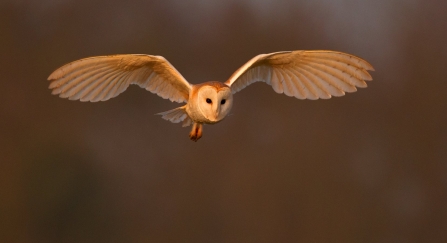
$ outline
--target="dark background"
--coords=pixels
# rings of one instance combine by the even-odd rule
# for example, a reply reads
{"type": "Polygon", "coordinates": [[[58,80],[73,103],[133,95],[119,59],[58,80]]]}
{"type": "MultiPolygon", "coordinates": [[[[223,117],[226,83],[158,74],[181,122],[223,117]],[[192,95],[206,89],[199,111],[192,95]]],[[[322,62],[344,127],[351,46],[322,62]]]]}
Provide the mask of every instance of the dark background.
{"type": "Polygon", "coordinates": [[[447,0],[341,0],[287,1],[267,0],[195,1],[41,0],[1,0],[0,8],[0,242],[379,242],[447,242],[447,84],[447,0]],[[65,63],[89,56],[125,53],[142,53],[165,56],[192,84],[212,80],[224,81],[239,67],[255,55],[277,51],[327,49],[348,52],[368,60],[376,69],[369,87],[341,98],[313,101],[304,101],[276,94],[269,85],[257,83],[236,94],[231,115],[217,125],[204,127],[204,137],[195,144],[188,139],[189,129],[165,121],[153,114],[179,106],[135,86],[111,101],[95,103],[73,102],[50,94],[47,78],[51,72],[65,63]]]}

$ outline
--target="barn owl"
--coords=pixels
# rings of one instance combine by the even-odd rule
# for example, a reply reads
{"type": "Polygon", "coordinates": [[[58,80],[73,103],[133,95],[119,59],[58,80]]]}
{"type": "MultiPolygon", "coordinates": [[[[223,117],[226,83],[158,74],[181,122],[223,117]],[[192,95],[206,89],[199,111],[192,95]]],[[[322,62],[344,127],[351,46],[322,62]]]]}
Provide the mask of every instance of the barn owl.
{"type": "Polygon", "coordinates": [[[355,92],[357,87],[363,88],[367,86],[366,81],[372,80],[371,75],[367,72],[375,70],[368,62],[356,56],[341,52],[322,50],[315,51],[284,51],[257,55],[233,73],[226,82],[211,81],[198,84],[191,84],[162,56],[135,54],[100,56],[81,59],[67,64],[54,71],[47,80],[51,81],[49,86],[53,94],[72,100],[88,101],[92,102],[105,101],[118,95],[127,89],[130,84],[135,84],[172,102],[187,103],[182,106],[159,114],[163,119],[176,123],[182,122],[184,127],[193,124],[189,136],[191,140],[196,141],[202,138],[203,124],[214,124],[223,120],[229,113],[233,104],[233,95],[254,82],[261,81],[271,85],[275,92],[300,99],[328,99],[334,96],[342,96],[347,92],[355,92]]]}

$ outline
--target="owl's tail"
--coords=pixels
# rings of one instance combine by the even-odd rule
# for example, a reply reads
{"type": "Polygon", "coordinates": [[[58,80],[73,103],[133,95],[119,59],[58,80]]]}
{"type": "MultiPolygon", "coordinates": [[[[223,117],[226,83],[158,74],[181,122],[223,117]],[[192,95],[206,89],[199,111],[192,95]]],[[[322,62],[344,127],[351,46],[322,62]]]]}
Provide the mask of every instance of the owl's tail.
{"type": "Polygon", "coordinates": [[[184,127],[188,126],[192,124],[192,120],[191,120],[186,112],[186,105],[181,107],[180,107],[167,111],[155,114],[157,115],[161,115],[163,119],[170,121],[173,123],[176,123],[183,122],[182,126],[184,127]]]}

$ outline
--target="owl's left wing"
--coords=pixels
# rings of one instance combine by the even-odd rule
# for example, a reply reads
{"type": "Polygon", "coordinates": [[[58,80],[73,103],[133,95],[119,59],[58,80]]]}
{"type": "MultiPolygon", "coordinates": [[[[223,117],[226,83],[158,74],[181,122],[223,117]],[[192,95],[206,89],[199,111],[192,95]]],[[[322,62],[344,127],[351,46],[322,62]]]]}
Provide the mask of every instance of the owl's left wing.
{"type": "Polygon", "coordinates": [[[320,51],[285,51],[259,55],[253,58],[236,71],[225,83],[230,86],[233,94],[241,90],[251,84],[258,81],[262,81],[272,86],[277,93],[281,93],[301,99],[328,99],[332,96],[342,96],[347,92],[355,92],[357,87],[367,87],[366,81],[372,80],[371,76],[367,71],[374,70],[371,64],[360,58],[346,53],[322,50],[320,51]]]}

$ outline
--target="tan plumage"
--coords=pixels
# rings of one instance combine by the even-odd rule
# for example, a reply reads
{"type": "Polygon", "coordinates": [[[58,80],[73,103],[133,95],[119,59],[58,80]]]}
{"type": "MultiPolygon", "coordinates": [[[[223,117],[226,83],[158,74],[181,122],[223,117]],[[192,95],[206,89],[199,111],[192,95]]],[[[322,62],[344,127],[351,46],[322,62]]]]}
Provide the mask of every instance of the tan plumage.
{"type": "Polygon", "coordinates": [[[135,84],[166,99],[177,102],[187,102],[184,106],[169,111],[158,113],[165,119],[174,123],[183,122],[183,126],[194,125],[189,137],[196,142],[202,135],[202,124],[214,124],[224,119],[231,109],[232,105],[232,95],[254,82],[261,81],[271,85],[276,93],[281,93],[301,99],[327,99],[333,96],[342,96],[347,92],[355,92],[357,87],[366,87],[366,82],[373,79],[367,71],[374,70],[370,64],[361,58],[346,53],[331,51],[287,51],[259,55],[253,58],[236,71],[225,83],[213,81],[195,85],[189,84],[177,70],[163,57],[138,54],[103,56],[87,58],[72,62],[54,71],[48,78],[51,82],[49,88],[53,90],[52,93],[71,100],[92,101],[104,101],[114,97],[125,91],[130,84],[135,84]]]}

